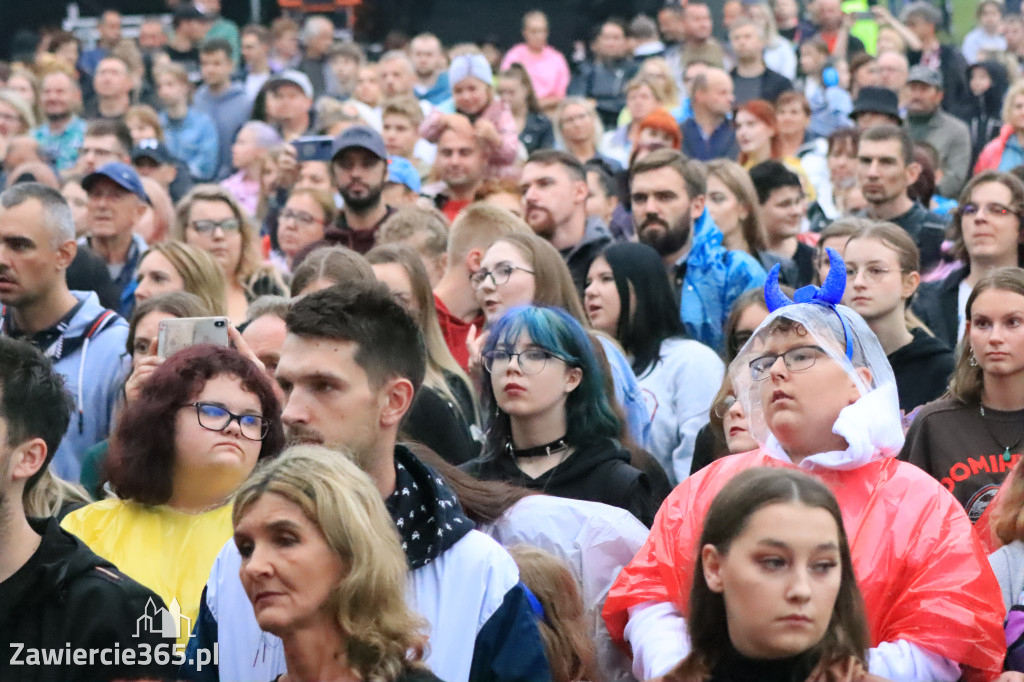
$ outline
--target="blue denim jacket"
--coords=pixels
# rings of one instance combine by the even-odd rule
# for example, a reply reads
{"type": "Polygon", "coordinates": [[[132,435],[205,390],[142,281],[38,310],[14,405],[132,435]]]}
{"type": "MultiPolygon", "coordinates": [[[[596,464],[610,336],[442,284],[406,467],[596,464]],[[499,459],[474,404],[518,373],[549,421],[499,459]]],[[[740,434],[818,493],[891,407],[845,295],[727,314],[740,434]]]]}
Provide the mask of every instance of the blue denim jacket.
{"type": "Polygon", "coordinates": [[[762,286],[766,278],[765,270],[752,256],[744,252],[727,250],[722,243],[723,237],[706,209],[694,223],[693,245],[689,253],[676,264],[677,273],[685,260],[685,273],[680,292],[681,318],[690,337],[703,343],[722,354],[725,344],[723,329],[733,303],[740,294],[751,288],[762,286]]]}
{"type": "Polygon", "coordinates": [[[196,181],[210,181],[215,177],[218,161],[218,133],[213,119],[190,106],[184,118],[179,120],[170,119],[166,112],[162,112],[158,115],[165,134],[165,142],[170,153],[188,166],[190,176],[196,181]]]}

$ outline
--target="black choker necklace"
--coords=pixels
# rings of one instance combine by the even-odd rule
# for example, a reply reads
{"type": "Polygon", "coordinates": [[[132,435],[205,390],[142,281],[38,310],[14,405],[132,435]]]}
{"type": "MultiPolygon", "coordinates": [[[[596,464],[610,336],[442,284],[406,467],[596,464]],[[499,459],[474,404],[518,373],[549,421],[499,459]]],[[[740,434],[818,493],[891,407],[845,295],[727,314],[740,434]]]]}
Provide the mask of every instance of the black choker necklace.
{"type": "Polygon", "coordinates": [[[514,449],[510,439],[506,445],[506,450],[509,455],[515,458],[527,458],[548,456],[563,453],[568,449],[568,445],[565,441],[565,436],[550,443],[530,448],[520,449],[514,449]]]}

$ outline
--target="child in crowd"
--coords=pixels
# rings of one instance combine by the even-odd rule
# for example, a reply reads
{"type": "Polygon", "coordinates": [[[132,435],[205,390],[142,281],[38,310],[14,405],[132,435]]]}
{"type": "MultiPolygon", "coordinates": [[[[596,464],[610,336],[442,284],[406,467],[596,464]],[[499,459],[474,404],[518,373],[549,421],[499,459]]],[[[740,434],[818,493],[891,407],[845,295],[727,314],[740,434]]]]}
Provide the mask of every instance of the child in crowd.
{"type": "MultiPolygon", "coordinates": [[[[456,112],[464,115],[473,123],[476,136],[483,141],[488,151],[488,163],[487,176],[492,177],[513,177],[517,176],[514,164],[519,150],[518,133],[514,119],[507,103],[495,96],[493,88],[493,74],[490,66],[482,54],[464,54],[454,58],[449,69],[449,76],[456,112]]],[[[436,143],[444,129],[444,114],[436,109],[421,125],[420,133],[423,138],[432,143],[436,143]]]]}

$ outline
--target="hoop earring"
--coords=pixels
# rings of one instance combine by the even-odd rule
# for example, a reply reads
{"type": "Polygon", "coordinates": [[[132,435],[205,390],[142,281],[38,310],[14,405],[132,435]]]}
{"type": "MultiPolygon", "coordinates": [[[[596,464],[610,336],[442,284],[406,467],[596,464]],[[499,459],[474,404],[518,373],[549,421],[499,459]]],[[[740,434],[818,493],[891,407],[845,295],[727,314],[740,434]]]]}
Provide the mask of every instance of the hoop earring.
{"type": "Polygon", "coordinates": [[[972,367],[977,367],[978,363],[972,347],[969,352],[969,359],[968,364],[972,367]]]}

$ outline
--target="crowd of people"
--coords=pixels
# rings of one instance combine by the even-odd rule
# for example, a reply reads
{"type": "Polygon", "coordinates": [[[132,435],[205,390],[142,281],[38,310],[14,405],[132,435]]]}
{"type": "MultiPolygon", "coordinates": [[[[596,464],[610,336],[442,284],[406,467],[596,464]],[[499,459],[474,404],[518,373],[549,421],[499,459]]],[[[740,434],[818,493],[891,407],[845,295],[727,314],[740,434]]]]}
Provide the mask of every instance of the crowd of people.
{"type": "Polygon", "coordinates": [[[12,651],[0,660],[1,680],[593,682],[632,680],[1024,681],[1024,17],[995,0],[983,0],[961,46],[945,40],[943,12],[924,1],[843,11],[838,0],[729,0],[719,41],[707,3],[670,0],[654,15],[603,21],[572,56],[549,46],[546,14],[527,12],[519,45],[444,45],[431,33],[395,41],[373,60],[325,15],[240,27],[220,16],[220,0],[203,0],[142,21],[136,38],[123,38],[120,13],[104,11],[95,48],[64,31],[43,31],[33,59],[0,67],[0,636],[12,651]],[[225,337],[168,351],[175,320],[209,320],[225,337]]]}

